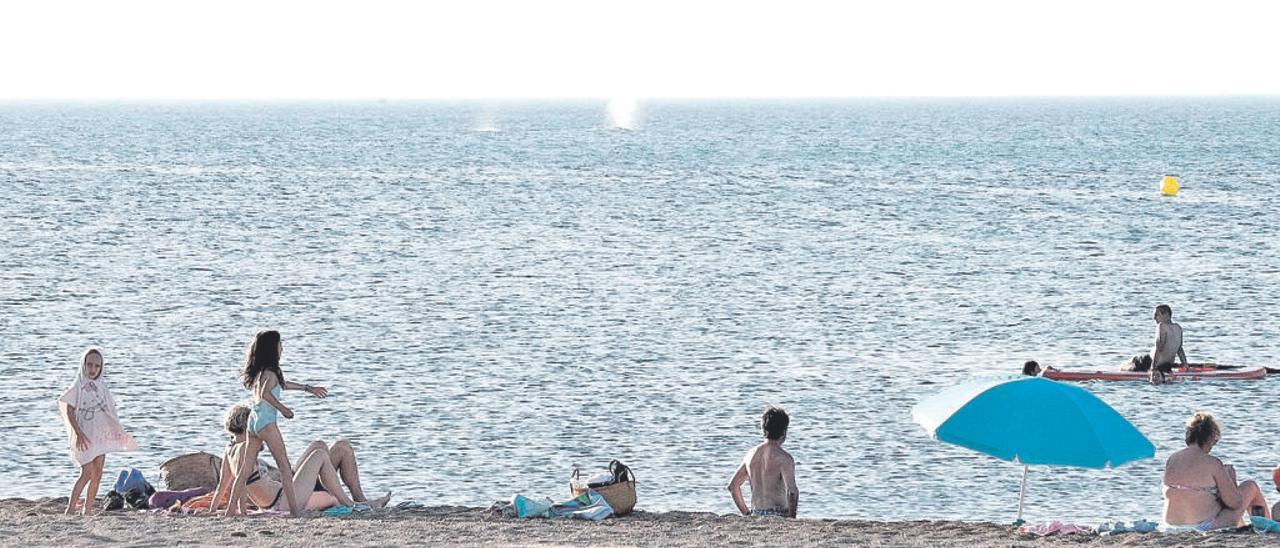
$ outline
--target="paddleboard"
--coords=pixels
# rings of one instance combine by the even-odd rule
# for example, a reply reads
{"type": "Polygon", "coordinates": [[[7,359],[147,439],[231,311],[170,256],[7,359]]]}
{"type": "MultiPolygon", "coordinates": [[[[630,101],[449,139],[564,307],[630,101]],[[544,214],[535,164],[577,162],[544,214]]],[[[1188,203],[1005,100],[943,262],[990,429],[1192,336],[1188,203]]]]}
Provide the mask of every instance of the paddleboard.
{"type": "MultiPolygon", "coordinates": [[[[1175,380],[1244,380],[1264,378],[1267,374],[1266,367],[1249,367],[1240,369],[1215,369],[1203,368],[1175,369],[1165,377],[1175,380]]],[[[1051,380],[1074,381],[1100,380],[1115,381],[1141,381],[1145,382],[1149,380],[1149,372],[1097,371],[1068,371],[1060,370],[1049,367],[1043,371],[1042,376],[1051,380]]]]}

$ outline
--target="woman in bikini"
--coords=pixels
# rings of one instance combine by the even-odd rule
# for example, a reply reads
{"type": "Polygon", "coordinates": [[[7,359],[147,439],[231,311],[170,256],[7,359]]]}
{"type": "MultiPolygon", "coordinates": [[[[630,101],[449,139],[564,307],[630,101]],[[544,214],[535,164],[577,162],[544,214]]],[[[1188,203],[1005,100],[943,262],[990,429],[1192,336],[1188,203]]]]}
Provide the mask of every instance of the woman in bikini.
{"type": "Polygon", "coordinates": [[[1220,438],[1220,428],[1213,416],[1199,411],[1187,421],[1185,433],[1187,447],[1169,456],[1163,478],[1165,503],[1163,521],[1170,526],[1187,526],[1203,531],[1243,526],[1246,512],[1270,518],[1270,510],[1257,484],[1252,481],[1237,482],[1234,468],[1209,454],[1220,438]]]}
{"type": "MultiPolygon", "coordinates": [[[[323,510],[336,506],[384,508],[390,498],[390,493],[373,500],[366,500],[360,480],[353,447],[346,441],[337,441],[331,447],[318,440],[308,445],[293,468],[292,486],[295,500],[301,501],[307,510],[323,510]],[[346,496],[339,478],[346,483],[351,492],[351,497],[346,496]]],[[[237,404],[228,410],[223,426],[232,439],[224,455],[219,483],[212,496],[222,506],[228,498],[234,475],[232,470],[240,470],[247,453],[246,428],[250,418],[250,407],[237,404]]],[[[259,470],[256,463],[251,463],[245,468],[252,469],[245,481],[245,491],[250,504],[262,509],[287,510],[285,500],[285,485],[259,470]]],[[[244,508],[238,508],[236,513],[243,513],[244,508]]]]}

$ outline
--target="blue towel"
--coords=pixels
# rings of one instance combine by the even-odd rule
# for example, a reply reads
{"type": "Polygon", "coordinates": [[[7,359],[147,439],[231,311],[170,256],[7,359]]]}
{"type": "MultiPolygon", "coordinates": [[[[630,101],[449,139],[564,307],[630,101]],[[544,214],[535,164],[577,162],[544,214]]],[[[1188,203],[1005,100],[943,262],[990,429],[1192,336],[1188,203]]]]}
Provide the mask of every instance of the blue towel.
{"type": "Polygon", "coordinates": [[[1280,522],[1259,516],[1251,516],[1250,519],[1252,525],[1255,530],[1260,533],[1280,533],[1280,522]]]}
{"type": "Polygon", "coordinates": [[[349,515],[353,512],[352,508],[348,506],[338,505],[330,508],[324,511],[323,515],[334,517],[341,517],[349,515]]]}

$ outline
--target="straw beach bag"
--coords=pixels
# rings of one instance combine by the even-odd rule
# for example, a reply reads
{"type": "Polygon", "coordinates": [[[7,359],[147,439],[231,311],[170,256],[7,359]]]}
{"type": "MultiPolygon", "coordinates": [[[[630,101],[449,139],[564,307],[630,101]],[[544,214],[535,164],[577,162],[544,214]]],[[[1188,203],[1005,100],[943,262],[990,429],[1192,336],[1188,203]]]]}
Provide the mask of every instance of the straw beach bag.
{"type": "Polygon", "coordinates": [[[594,485],[584,486],[578,469],[574,470],[570,484],[572,495],[577,496],[589,489],[593,490],[601,495],[613,510],[615,516],[624,516],[633,510],[637,500],[634,475],[629,467],[617,460],[610,461],[609,470],[613,477],[613,482],[603,485],[594,485]]]}
{"type": "Polygon", "coordinates": [[[220,457],[204,452],[198,452],[180,456],[169,460],[160,465],[161,477],[166,486],[166,490],[179,491],[199,487],[203,487],[213,491],[217,486],[222,462],[220,457]]]}

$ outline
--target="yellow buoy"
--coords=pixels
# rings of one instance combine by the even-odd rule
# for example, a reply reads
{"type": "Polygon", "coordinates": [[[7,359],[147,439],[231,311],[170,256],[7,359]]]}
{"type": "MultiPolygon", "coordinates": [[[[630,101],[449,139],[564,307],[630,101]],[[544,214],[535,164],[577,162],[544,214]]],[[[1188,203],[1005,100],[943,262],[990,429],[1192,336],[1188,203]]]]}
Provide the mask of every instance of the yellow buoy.
{"type": "Polygon", "coordinates": [[[1160,192],[1166,196],[1176,196],[1179,190],[1179,182],[1172,176],[1164,176],[1160,183],[1160,192]]]}

